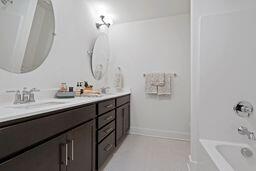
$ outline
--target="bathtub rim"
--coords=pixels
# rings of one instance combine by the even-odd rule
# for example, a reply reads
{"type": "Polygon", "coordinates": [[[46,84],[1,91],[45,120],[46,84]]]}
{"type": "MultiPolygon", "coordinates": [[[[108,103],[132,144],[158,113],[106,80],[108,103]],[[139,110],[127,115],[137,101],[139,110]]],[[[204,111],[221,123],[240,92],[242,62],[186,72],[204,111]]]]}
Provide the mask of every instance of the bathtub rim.
{"type": "Polygon", "coordinates": [[[224,141],[209,140],[205,139],[201,139],[199,140],[201,144],[204,148],[207,153],[210,157],[219,170],[220,171],[236,171],[233,168],[219,151],[218,152],[217,146],[225,145],[229,146],[244,147],[250,148],[249,145],[241,143],[236,143],[224,141]]]}

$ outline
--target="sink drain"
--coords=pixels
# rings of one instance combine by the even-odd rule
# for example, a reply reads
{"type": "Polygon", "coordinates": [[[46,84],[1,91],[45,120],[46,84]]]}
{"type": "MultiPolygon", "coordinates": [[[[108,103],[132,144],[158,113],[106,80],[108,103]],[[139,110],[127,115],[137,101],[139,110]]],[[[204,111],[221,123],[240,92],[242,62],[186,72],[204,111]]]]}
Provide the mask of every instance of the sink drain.
{"type": "Polygon", "coordinates": [[[253,156],[253,152],[249,149],[247,148],[243,148],[241,149],[241,153],[245,158],[249,158],[253,156]]]}

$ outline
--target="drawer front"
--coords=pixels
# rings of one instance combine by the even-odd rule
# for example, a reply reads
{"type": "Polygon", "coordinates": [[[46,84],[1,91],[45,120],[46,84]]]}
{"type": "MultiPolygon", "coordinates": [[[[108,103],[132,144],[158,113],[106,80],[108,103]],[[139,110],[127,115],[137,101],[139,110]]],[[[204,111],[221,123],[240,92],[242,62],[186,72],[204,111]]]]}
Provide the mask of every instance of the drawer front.
{"type": "Polygon", "coordinates": [[[130,102],[130,95],[126,95],[128,96],[125,96],[117,98],[116,103],[116,105],[117,107],[127,103],[130,102]]]}
{"type": "Polygon", "coordinates": [[[112,121],[111,123],[102,128],[103,129],[98,130],[98,143],[101,141],[108,135],[115,130],[115,121],[112,121]]]}
{"type": "Polygon", "coordinates": [[[100,102],[98,105],[98,115],[100,115],[109,111],[113,110],[115,107],[115,99],[111,99],[113,100],[103,101],[105,102],[100,102]]]}
{"type": "Polygon", "coordinates": [[[115,110],[112,110],[112,111],[105,114],[99,117],[98,120],[97,128],[100,129],[101,128],[115,119],[115,110]]]}
{"type": "Polygon", "coordinates": [[[80,124],[95,118],[96,114],[96,105],[91,105],[75,109],[74,109],[45,117],[26,122],[11,126],[2,128],[0,130],[0,139],[1,137],[0,146],[0,159],[1,159],[19,151],[48,138],[57,134],[65,131],[80,124]]]}
{"type": "Polygon", "coordinates": [[[112,154],[115,148],[115,132],[112,132],[105,140],[98,145],[98,156],[97,167],[100,168],[104,163],[108,157],[112,154]]]}

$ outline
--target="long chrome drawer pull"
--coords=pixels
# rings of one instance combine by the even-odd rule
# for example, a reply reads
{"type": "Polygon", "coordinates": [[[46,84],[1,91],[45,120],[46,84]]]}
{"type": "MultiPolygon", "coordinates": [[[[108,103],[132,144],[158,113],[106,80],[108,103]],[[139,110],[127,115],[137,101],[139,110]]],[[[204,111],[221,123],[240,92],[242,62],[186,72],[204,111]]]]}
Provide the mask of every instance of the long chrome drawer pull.
{"type": "Polygon", "coordinates": [[[68,144],[66,142],[65,146],[66,150],[65,151],[66,155],[65,153],[65,165],[68,166],[68,144]]]}
{"type": "Polygon", "coordinates": [[[108,128],[110,129],[106,129],[104,132],[108,134],[109,133],[114,129],[112,128],[108,128]]]}
{"type": "Polygon", "coordinates": [[[113,116],[110,116],[105,119],[107,121],[113,119],[113,116]]]}
{"type": "Polygon", "coordinates": [[[71,142],[72,150],[71,159],[73,162],[74,158],[74,140],[72,140],[71,142]]]}
{"type": "Polygon", "coordinates": [[[111,104],[104,107],[108,108],[111,108],[115,105],[111,104]]]}

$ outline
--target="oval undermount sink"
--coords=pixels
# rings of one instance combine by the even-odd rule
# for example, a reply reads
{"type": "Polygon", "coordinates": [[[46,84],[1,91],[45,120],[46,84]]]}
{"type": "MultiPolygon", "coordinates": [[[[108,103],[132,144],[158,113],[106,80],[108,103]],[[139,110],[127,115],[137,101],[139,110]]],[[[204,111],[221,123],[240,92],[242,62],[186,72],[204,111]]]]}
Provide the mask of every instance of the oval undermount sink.
{"type": "Polygon", "coordinates": [[[7,106],[7,108],[18,109],[32,109],[46,107],[50,107],[58,105],[66,104],[68,102],[43,102],[41,103],[35,103],[23,104],[17,105],[7,106]]]}

